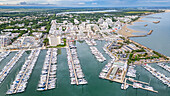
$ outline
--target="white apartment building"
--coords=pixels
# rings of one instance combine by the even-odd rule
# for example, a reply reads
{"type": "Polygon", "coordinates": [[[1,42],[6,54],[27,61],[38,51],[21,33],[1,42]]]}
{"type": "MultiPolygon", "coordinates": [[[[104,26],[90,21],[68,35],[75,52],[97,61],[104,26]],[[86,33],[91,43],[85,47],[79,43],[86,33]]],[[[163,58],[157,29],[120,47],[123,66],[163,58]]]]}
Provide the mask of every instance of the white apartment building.
{"type": "Polygon", "coordinates": [[[11,43],[11,40],[9,36],[0,36],[0,47],[5,47],[11,43]]]}
{"type": "Polygon", "coordinates": [[[49,35],[48,37],[50,46],[56,46],[60,44],[61,44],[61,36],[49,35]]]}

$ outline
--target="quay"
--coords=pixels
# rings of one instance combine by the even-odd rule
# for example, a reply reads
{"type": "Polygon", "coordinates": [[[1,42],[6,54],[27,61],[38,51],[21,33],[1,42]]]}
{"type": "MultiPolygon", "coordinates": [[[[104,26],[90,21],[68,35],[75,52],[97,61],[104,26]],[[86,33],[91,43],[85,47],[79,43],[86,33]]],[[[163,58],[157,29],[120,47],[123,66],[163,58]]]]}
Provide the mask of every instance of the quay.
{"type": "MultiPolygon", "coordinates": [[[[163,60],[155,61],[143,62],[144,63],[150,64],[155,63],[169,63],[170,62],[170,58],[169,60],[163,60]]],[[[133,64],[138,64],[139,65],[143,63],[135,63],[133,64]]],[[[169,57],[168,56],[168,58],[169,58],[169,57]]]]}
{"type": "Polygon", "coordinates": [[[107,46],[111,44],[108,43],[104,45],[103,49],[107,55],[108,54],[110,57],[110,58],[115,59],[115,56],[108,50],[107,46]]]}
{"type": "Polygon", "coordinates": [[[112,56],[116,57],[114,58],[116,62],[118,60],[120,59],[108,49],[113,43],[114,42],[113,40],[111,44],[106,47],[108,48],[106,48],[109,53],[113,55],[112,56]]]}
{"type": "Polygon", "coordinates": [[[126,78],[125,76],[126,72],[127,71],[124,71],[125,73],[121,73],[124,75],[120,77],[122,78],[117,77],[116,73],[118,72],[115,70],[119,70],[115,67],[114,62],[116,61],[112,61],[107,64],[105,66],[102,70],[102,71],[99,76],[100,78],[115,82],[120,83],[122,84],[121,89],[126,89],[130,86],[129,85],[133,87],[134,88],[138,88],[146,90],[153,92],[158,93],[158,91],[153,90],[153,88],[149,86],[148,87],[149,83],[148,83],[137,80],[132,79],[134,78],[126,78]],[[134,84],[131,84],[127,83],[127,80],[133,83],[134,84]]]}

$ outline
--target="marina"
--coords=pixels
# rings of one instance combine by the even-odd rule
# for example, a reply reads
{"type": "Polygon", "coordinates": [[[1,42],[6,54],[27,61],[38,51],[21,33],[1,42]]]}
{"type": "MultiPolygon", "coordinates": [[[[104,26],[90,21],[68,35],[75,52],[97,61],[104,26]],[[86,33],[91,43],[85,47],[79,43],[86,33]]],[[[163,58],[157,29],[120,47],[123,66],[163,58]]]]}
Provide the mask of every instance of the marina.
{"type": "Polygon", "coordinates": [[[96,47],[90,47],[90,49],[93,55],[95,55],[96,59],[100,62],[102,62],[106,60],[106,58],[101,54],[103,53],[100,53],[96,47]]]}
{"type": "Polygon", "coordinates": [[[56,80],[57,80],[56,76],[57,64],[56,66],[57,60],[57,49],[55,48],[51,48],[53,49],[48,49],[45,59],[44,63],[40,77],[40,79],[37,90],[40,91],[51,89],[54,89],[56,86],[56,80]]]}
{"type": "Polygon", "coordinates": [[[125,78],[125,80],[123,84],[121,85],[121,89],[127,90],[126,89],[130,86],[131,86],[136,89],[138,88],[149,91],[157,93],[159,92],[155,90],[154,91],[153,87],[149,86],[149,83],[144,82],[132,79],[133,78],[125,78]],[[131,82],[132,84],[127,83],[127,80],[131,82]]]}
{"type": "Polygon", "coordinates": [[[19,59],[20,59],[22,55],[25,51],[23,50],[20,51],[15,54],[15,55],[6,65],[1,71],[0,74],[0,83],[2,83],[2,82],[5,78],[10,72],[11,70],[19,59]]]}
{"type": "MultiPolygon", "coordinates": [[[[114,79],[115,78],[119,78],[117,77],[116,77],[114,72],[115,72],[115,69],[113,69],[112,65],[113,67],[114,65],[114,60],[112,60],[112,61],[105,65],[105,66],[100,73],[99,78],[105,79],[117,82],[123,84],[121,85],[121,89],[127,90],[126,89],[130,86],[132,86],[134,88],[138,88],[146,90],[153,92],[158,93],[158,91],[156,91],[152,88],[154,87],[148,86],[150,84],[148,83],[137,80],[132,79],[134,78],[127,78],[125,77],[122,81],[114,79]],[[127,83],[127,80],[131,82],[129,83],[127,83]],[[114,70],[114,71],[110,71],[110,70],[114,70]]],[[[134,73],[134,71],[133,66],[128,67],[130,68],[130,70],[132,69],[134,73]]],[[[135,76],[131,76],[131,75],[128,77],[133,77],[135,76]]],[[[136,74],[136,71],[135,72],[136,74]]]]}
{"type": "Polygon", "coordinates": [[[10,51],[6,51],[8,52],[1,52],[0,55],[0,62],[7,57],[10,53],[10,51]]]}
{"type": "MultiPolygon", "coordinates": [[[[130,86],[134,84],[127,83],[130,84],[129,87],[125,91],[120,88],[121,87],[120,83],[116,83],[114,82],[110,83],[110,81],[105,80],[101,79],[97,79],[99,78],[99,74],[105,65],[103,67],[103,64],[107,64],[107,62],[102,62],[104,63],[99,64],[100,62],[91,57],[93,56],[90,51],[88,46],[84,43],[77,43],[77,53],[80,54],[79,58],[80,58],[82,66],[85,70],[83,72],[88,75],[87,76],[85,75],[88,81],[88,85],[84,86],[83,85],[83,90],[92,90],[94,91],[91,93],[88,91],[87,91],[88,93],[89,94],[101,96],[105,94],[104,93],[108,91],[104,90],[103,90],[102,86],[106,86],[108,88],[104,88],[108,90],[111,89],[119,91],[117,92],[114,91],[109,94],[116,95],[116,94],[126,96],[124,95],[130,96],[130,94],[133,93],[131,96],[136,96],[136,92],[139,96],[142,96],[138,94],[140,93],[144,93],[143,96],[147,96],[147,94],[151,96],[157,95],[156,94],[152,92],[148,92],[144,90],[141,90],[141,88],[136,88],[134,91],[133,85],[131,88],[130,86]],[[97,87],[93,85],[95,84],[99,84],[97,86],[99,89],[93,90],[93,89],[97,87]],[[103,92],[100,94],[98,94],[98,92],[99,90],[103,92]],[[87,63],[86,59],[89,60],[89,63],[87,63]],[[83,51],[80,50],[83,48],[83,51]]],[[[77,95],[83,95],[86,93],[82,92],[82,88],[81,86],[75,87],[77,86],[69,86],[70,82],[69,83],[70,78],[68,73],[69,73],[67,62],[67,56],[66,51],[65,49],[61,49],[61,54],[58,54],[58,58],[59,60],[57,63],[58,66],[57,71],[58,69],[57,79],[59,83],[58,84],[58,88],[54,89],[55,90],[43,91],[43,92],[44,95],[55,96],[55,94],[65,94],[62,96],[67,96],[72,94],[77,95]],[[67,93],[62,93],[63,91],[61,90],[68,90],[67,93]]],[[[29,83],[27,83],[27,87],[25,90],[25,92],[19,94],[15,94],[14,96],[18,96],[23,95],[28,96],[30,95],[30,91],[33,95],[37,96],[41,96],[42,94],[43,93],[39,91],[35,91],[37,90],[37,86],[39,83],[39,77],[42,73],[43,64],[45,59],[45,56],[47,51],[45,50],[41,50],[44,51],[40,54],[39,59],[32,73],[33,76],[30,77],[29,83]]],[[[137,69],[139,72],[141,76],[139,77],[140,81],[148,81],[148,75],[150,78],[150,74],[149,74],[141,67],[137,65],[135,66],[139,69],[137,69]]],[[[158,95],[159,96],[159,94],[166,94],[164,95],[167,96],[169,95],[165,93],[162,93],[161,89],[165,87],[166,86],[162,85],[157,86],[157,79],[152,79],[151,84],[149,85],[153,86],[154,89],[159,91],[158,95]]],[[[10,84],[11,80],[11,78],[7,78],[8,79],[4,81],[6,81],[1,88],[2,91],[1,95],[4,96],[3,93],[6,89],[6,83],[10,84]]],[[[105,42],[103,41],[97,41],[98,44],[104,46],[105,42]]],[[[106,57],[110,63],[110,61],[109,56],[107,54],[103,53],[104,57],[106,54],[106,57]]],[[[98,49],[102,49],[102,46],[97,46],[98,49]]],[[[12,73],[11,72],[10,76],[11,77],[11,75],[16,75],[12,73]]],[[[137,75],[135,79],[136,81],[138,77],[138,75],[137,75]]],[[[127,77],[127,81],[128,81],[130,81],[128,79],[127,77]]],[[[145,87],[145,85],[141,86],[144,87],[145,87]]],[[[91,95],[86,95],[89,96],[91,95]]]]}
{"type": "Polygon", "coordinates": [[[68,42],[69,44],[67,45],[69,45],[67,49],[66,48],[67,52],[67,56],[69,69],[70,74],[71,84],[74,84],[72,85],[76,84],[77,85],[81,84],[85,84],[89,83],[85,80],[84,75],[82,71],[79,59],[78,59],[76,46],[73,45],[73,42],[68,42]]]}
{"type": "Polygon", "coordinates": [[[99,77],[103,79],[105,79],[108,74],[109,71],[114,62],[114,60],[112,60],[107,64],[105,65],[100,73],[99,77]]]}
{"type": "MultiPolygon", "coordinates": [[[[57,82],[55,82],[57,86],[55,89],[46,91],[40,91],[42,90],[37,91],[37,86],[40,82],[39,81],[41,74],[42,76],[42,71],[47,50],[43,50],[43,54],[40,54],[38,62],[35,66],[37,70],[33,70],[32,75],[34,76],[30,76],[29,83],[27,83],[27,87],[24,92],[23,92],[19,94],[13,94],[16,96],[22,96],[20,95],[29,96],[31,92],[34,96],[38,96],[47,95],[52,96],[59,95],[68,96],[73,95],[77,95],[82,96],[80,95],[91,96],[102,96],[106,94],[106,93],[110,96],[110,95],[121,96],[154,96],[156,95],[161,96],[161,95],[165,96],[169,96],[168,91],[169,93],[169,88],[162,83],[157,79],[147,72],[144,68],[139,65],[133,66],[128,66],[127,74],[129,72],[136,75],[136,77],[132,75],[133,76],[124,75],[128,76],[123,79],[125,80],[118,80],[122,82],[123,83],[111,82],[116,80],[114,79],[116,78],[123,77],[125,76],[120,74],[119,73],[121,69],[121,68],[115,64],[114,55],[113,58],[108,54],[111,54],[112,56],[111,52],[106,53],[107,49],[107,46],[109,46],[110,42],[104,41],[98,41],[96,40],[97,45],[95,46],[102,54],[107,60],[103,62],[98,62],[91,53],[90,49],[89,51],[89,46],[84,42],[77,42],[76,40],[76,46],[71,46],[73,45],[70,41],[69,46],[70,44],[69,49],[58,49],[59,52],[57,58],[58,56],[57,67],[57,82]],[[85,75],[86,79],[89,83],[87,85],[79,86],[71,86],[70,83],[70,78],[71,74],[69,74],[71,68],[68,67],[67,50],[68,52],[70,48],[70,53],[74,53],[73,49],[76,49],[76,54],[78,55],[72,55],[72,59],[75,59],[75,56],[77,56],[79,61],[81,65],[81,69],[85,75]],[[144,81],[145,82],[150,82],[148,83],[141,83],[144,81]],[[100,74],[100,73],[102,69],[103,73],[100,74]],[[131,79],[127,77],[132,77],[131,79]],[[127,89],[125,90],[120,90],[122,89],[127,89]],[[102,80],[104,79],[108,79],[106,80],[102,80]],[[138,81],[142,81],[142,82],[138,82],[138,81]],[[104,45],[105,49],[103,47],[104,45]],[[145,90],[140,90],[143,89],[145,90]]],[[[5,96],[4,94],[7,92],[8,86],[5,85],[11,84],[12,79],[14,79],[15,74],[18,73],[16,69],[21,69],[18,66],[15,70],[11,70],[11,73],[10,73],[8,78],[2,83],[0,88],[1,92],[0,95],[5,96]]],[[[154,66],[158,66],[154,68],[159,72],[163,71],[163,74],[168,75],[168,71],[163,69],[155,64],[152,65],[154,66]]],[[[155,32],[151,35],[150,36],[150,37],[157,33],[154,28],[155,32]]],[[[1,62],[5,63],[5,61],[9,62],[6,59],[1,62]]],[[[29,55],[29,52],[25,52],[25,54],[29,55]]],[[[22,65],[24,63],[18,63],[18,65],[22,65]]],[[[23,62],[23,60],[19,60],[19,62],[23,62]]],[[[115,63],[120,65],[123,63],[115,63]]],[[[72,66],[72,63],[70,63],[69,66],[72,66]]],[[[69,56],[70,60],[71,62],[71,58],[69,56]]],[[[75,74],[76,72],[76,68],[75,70],[75,74]]],[[[74,76],[74,72],[73,70],[73,74],[74,76]]],[[[74,62],[73,63],[75,66],[74,62]]]]}
{"type": "Polygon", "coordinates": [[[162,63],[158,63],[157,65],[161,67],[169,72],[170,72],[170,66],[166,65],[162,63]]]}
{"type": "Polygon", "coordinates": [[[113,55],[108,49],[107,49],[110,44],[111,43],[106,43],[103,48],[103,49],[106,53],[107,54],[113,59],[116,57],[114,56],[113,55]]]}
{"type": "Polygon", "coordinates": [[[136,72],[135,68],[134,70],[135,66],[129,66],[127,74],[127,76],[132,77],[136,78],[134,77],[136,77],[136,72]]]}
{"type": "Polygon", "coordinates": [[[170,77],[168,77],[165,75],[159,72],[154,68],[147,64],[146,64],[142,66],[154,76],[161,81],[163,81],[161,82],[169,87],[170,87],[170,77]]]}
{"type": "Polygon", "coordinates": [[[31,74],[35,64],[37,60],[40,53],[40,50],[32,50],[29,56],[23,65],[21,69],[15,78],[15,79],[10,86],[10,89],[5,93],[8,94],[14,94],[24,92],[26,87],[31,74]]]}
{"type": "Polygon", "coordinates": [[[94,46],[98,44],[93,40],[95,39],[87,40],[86,38],[85,42],[90,46],[94,46]]]}

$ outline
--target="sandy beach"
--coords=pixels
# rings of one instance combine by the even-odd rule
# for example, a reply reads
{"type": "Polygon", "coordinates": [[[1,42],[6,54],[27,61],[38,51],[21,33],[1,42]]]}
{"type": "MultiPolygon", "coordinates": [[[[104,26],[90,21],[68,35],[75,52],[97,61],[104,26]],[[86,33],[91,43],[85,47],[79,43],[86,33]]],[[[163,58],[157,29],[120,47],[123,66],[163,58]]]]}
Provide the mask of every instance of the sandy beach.
{"type": "MultiPolygon", "coordinates": [[[[140,37],[141,36],[142,37],[147,35],[133,35],[132,33],[140,32],[141,33],[147,33],[143,31],[139,31],[128,28],[128,26],[133,25],[134,25],[134,22],[148,22],[150,21],[141,20],[146,17],[140,17],[139,19],[133,22],[130,23],[132,24],[126,24],[121,28],[123,29],[118,30],[118,32],[117,33],[124,36],[129,37],[136,37],[134,36],[140,37]]],[[[165,12],[170,12],[170,10],[165,10],[165,12]]],[[[155,13],[154,12],[154,14],[155,14],[155,13]]]]}
{"type": "Polygon", "coordinates": [[[126,24],[121,28],[123,29],[120,29],[117,33],[127,37],[132,37],[137,35],[133,35],[132,33],[140,32],[141,33],[146,33],[143,31],[139,31],[128,28],[128,26],[135,24],[133,23],[136,22],[148,22],[143,20],[141,20],[145,17],[140,17],[139,19],[133,22],[130,24],[126,24]]]}
{"type": "Polygon", "coordinates": [[[165,12],[170,12],[170,10],[165,10],[165,12]]]}

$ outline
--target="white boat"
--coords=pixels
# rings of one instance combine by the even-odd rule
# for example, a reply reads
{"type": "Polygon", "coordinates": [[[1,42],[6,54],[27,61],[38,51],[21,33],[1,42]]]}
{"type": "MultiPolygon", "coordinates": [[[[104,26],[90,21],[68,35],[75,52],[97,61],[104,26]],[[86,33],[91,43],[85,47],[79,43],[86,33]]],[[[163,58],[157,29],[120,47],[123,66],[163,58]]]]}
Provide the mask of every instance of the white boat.
{"type": "Polygon", "coordinates": [[[121,86],[121,89],[126,89],[130,86],[128,85],[125,86],[125,88],[123,83],[121,86]]]}

